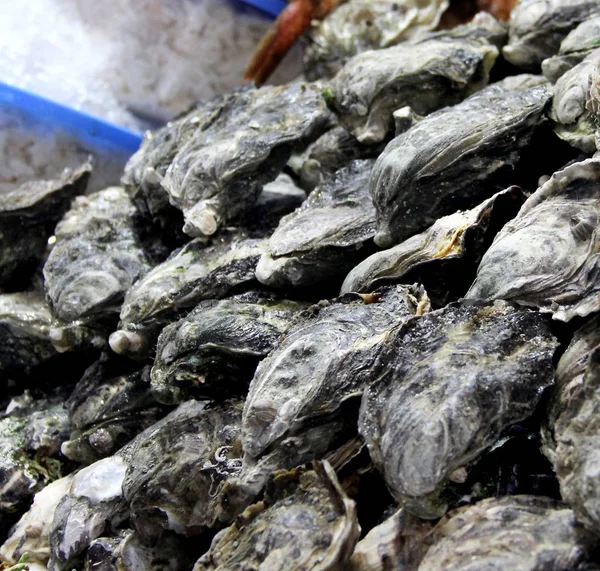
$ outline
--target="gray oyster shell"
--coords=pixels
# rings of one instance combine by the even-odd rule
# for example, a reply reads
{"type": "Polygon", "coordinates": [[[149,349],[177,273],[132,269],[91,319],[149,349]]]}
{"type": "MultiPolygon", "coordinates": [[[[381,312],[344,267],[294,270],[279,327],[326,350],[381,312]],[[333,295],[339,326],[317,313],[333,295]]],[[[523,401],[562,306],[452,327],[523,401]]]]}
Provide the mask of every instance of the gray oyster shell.
{"type": "Polygon", "coordinates": [[[26,393],[22,397],[12,400],[7,410],[0,419],[0,489],[0,521],[17,512],[31,501],[35,493],[42,489],[46,484],[62,475],[62,465],[59,453],[62,442],[67,439],[69,432],[69,421],[62,394],[35,399],[26,393]]]}
{"type": "Polygon", "coordinates": [[[242,405],[240,401],[230,400],[219,403],[211,403],[189,400],[137,438],[132,444],[132,455],[123,484],[123,493],[130,507],[131,522],[144,540],[156,540],[167,529],[182,535],[195,535],[209,528],[219,527],[221,514],[219,503],[220,491],[225,480],[239,471],[241,464],[240,440],[242,405]]]}
{"type": "Polygon", "coordinates": [[[6,377],[27,376],[58,354],[54,348],[50,338],[51,316],[48,306],[42,295],[37,292],[25,292],[10,294],[0,294],[0,380],[6,377]]]}
{"type": "Polygon", "coordinates": [[[551,96],[546,80],[539,76],[519,75],[510,77],[488,86],[457,105],[443,109],[427,117],[391,142],[377,160],[371,176],[370,189],[377,212],[377,231],[375,242],[382,247],[389,247],[432,225],[439,218],[463,208],[472,208],[483,198],[510,184],[510,177],[523,149],[529,142],[534,132],[543,120],[543,111],[551,96]]]}
{"type": "Polygon", "coordinates": [[[600,46],[600,16],[596,16],[584,21],[566,36],[561,43],[558,54],[546,59],[542,63],[542,72],[550,81],[554,83],[567,71],[579,63],[584,59],[594,50],[600,46]]]}
{"type": "Polygon", "coordinates": [[[268,242],[268,250],[260,259],[256,268],[256,277],[263,284],[274,287],[295,287],[312,285],[342,275],[358,261],[370,252],[368,245],[375,233],[375,209],[368,191],[369,180],[374,160],[361,160],[352,162],[329,177],[311,193],[304,203],[294,212],[283,218],[268,242]]]}
{"type": "Polygon", "coordinates": [[[332,77],[337,73],[350,57],[368,50],[386,48],[399,43],[414,36],[423,31],[435,28],[449,3],[447,0],[424,1],[420,0],[389,1],[383,0],[352,0],[338,7],[322,21],[314,20],[305,34],[304,69],[306,77],[311,80],[332,77]]]}
{"type": "Polygon", "coordinates": [[[61,450],[65,456],[72,460],[86,464],[90,464],[115,452],[142,431],[156,422],[167,413],[164,407],[159,405],[152,396],[150,389],[150,366],[142,367],[138,364],[120,359],[114,356],[104,355],[101,359],[88,368],[76,386],[67,402],[71,427],[70,439],[63,443],[61,450]]]}
{"type": "Polygon", "coordinates": [[[193,571],[203,571],[240,568],[297,571],[310,569],[316,571],[342,571],[354,548],[360,532],[356,514],[355,503],[347,497],[340,485],[332,468],[326,463],[314,463],[312,471],[298,468],[290,472],[280,472],[275,474],[262,502],[249,507],[232,526],[218,533],[214,538],[209,551],[197,561],[193,571]]]}
{"type": "Polygon", "coordinates": [[[543,60],[558,53],[561,43],[566,36],[583,21],[591,17],[600,15],[600,6],[596,0],[521,0],[511,12],[509,27],[509,42],[503,49],[503,57],[513,64],[527,71],[538,71],[543,60]]]}
{"type": "Polygon", "coordinates": [[[451,569],[457,571],[475,571],[501,569],[520,571],[562,571],[568,569],[586,569],[578,565],[588,561],[598,540],[578,523],[573,512],[562,504],[550,498],[524,495],[487,499],[472,506],[457,510],[438,524],[433,533],[437,541],[429,550],[418,568],[421,571],[439,571],[451,569]]]}
{"type": "Polygon", "coordinates": [[[211,397],[245,392],[258,364],[274,347],[279,339],[298,319],[298,313],[308,306],[304,303],[287,300],[259,293],[251,293],[221,301],[213,300],[203,302],[184,318],[166,327],[159,337],[154,364],[152,368],[152,391],[157,400],[169,404],[182,402],[191,397],[211,397]]]}
{"type": "Polygon", "coordinates": [[[400,509],[382,523],[376,526],[363,538],[357,544],[345,571],[416,571],[420,562],[430,546],[430,537],[434,524],[430,521],[417,518],[404,509],[400,509]]]}
{"type": "Polygon", "coordinates": [[[553,462],[560,483],[562,499],[573,509],[579,520],[597,534],[600,530],[600,489],[596,468],[600,451],[600,433],[597,420],[600,409],[599,391],[600,381],[600,319],[597,315],[576,332],[573,340],[558,363],[556,378],[557,385],[550,413],[550,427],[553,433],[556,448],[548,456],[553,462]]]}
{"type": "Polygon", "coordinates": [[[600,49],[595,49],[583,61],[564,73],[556,83],[552,104],[549,115],[555,124],[554,130],[559,137],[578,149],[590,154],[596,152],[595,137],[597,117],[595,112],[590,108],[588,103],[591,98],[590,90],[592,82],[592,75],[600,64],[600,49]]]}
{"type": "Polygon", "coordinates": [[[259,258],[265,250],[265,240],[245,238],[234,233],[216,238],[209,246],[205,238],[197,238],[175,252],[164,262],[156,267],[136,283],[127,293],[121,311],[118,331],[112,333],[109,338],[110,347],[118,354],[143,355],[152,350],[162,328],[196,306],[201,300],[223,298],[236,287],[253,282],[255,275],[255,268],[259,258]]]}
{"type": "Polygon", "coordinates": [[[381,353],[376,373],[378,381],[366,388],[361,405],[359,431],[365,440],[374,463],[383,473],[392,495],[415,514],[425,518],[440,517],[448,507],[443,495],[446,484],[456,471],[467,467],[498,439],[507,427],[530,416],[534,411],[543,391],[553,383],[552,356],[557,345],[544,318],[534,311],[519,309],[500,301],[493,304],[455,304],[410,320],[392,333],[381,353]]]}
{"type": "Polygon", "coordinates": [[[263,185],[275,179],[284,167],[295,148],[307,143],[325,129],[329,114],[318,85],[297,82],[284,86],[241,90],[231,96],[213,123],[203,131],[196,130],[191,138],[179,148],[161,183],[168,193],[172,203],[183,211],[185,219],[184,232],[192,236],[212,235],[224,222],[240,215],[256,201],[263,185]]]}
{"type": "Polygon", "coordinates": [[[418,114],[425,115],[445,106],[455,104],[487,84],[490,70],[498,54],[497,50],[478,29],[479,23],[472,25],[472,36],[462,29],[416,42],[409,42],[385,49],[366,52],[353,57],[331,81],[331,87],[324,91],[330,106],[337,114],[341,122],[360,142],[372,144],[382,141],[393,128],[393,111],[408,105],[418,114]]]}
{"type": "Polygon", "coordinates": [[[91,165],[87,163],[74,170],[65,169],[58,179],[52,180],[29,181],[14,189],[0,194],[0,289],[23,289],[37,266],[41,262],[47,247],[48,238],[52,235],[55,226],[66,210],[72,198],[78,194],[84,193],[91,173],[91,165]]]}
{"type": "Polygon", "coordinates": [[[134,226],[136,209],[122,187],[111,187],[88,196],[78,197],[56,228],[56,243],[44,267],[45,286],[53,315],[56,319],[51,338],[59,351],[66,351],[90,344],[100,346],[104,344],[106,335],[117,322],[120,308],[126,292],[136,280],[151,268],[145,253],[138,241],[134,226]]]}
{"type": "Polygon", "coordinates": [[[445,292],[454,289],[454,282],[458,282],[457,276],[468,272],[467,265],[476,265],[480,260],[485,247],[491,240],[496,231],[517,214],[518,210],[525,200],[525,195],[519,188],[513,186],[486,200],[474,209],[459,212],[440,218],[428,229],[387,250],[373,254],[355,267],[347,276],[342,285],[341,294],[352,292],[368,292],[383,284],[393,282],[412,283],[415,272],[419,277],[419,282],[424,284],[430,296],[435,289],[441,287],[445,292]]]}
{"type": "Polygon", "coordinates": [[[516,218],[501,230],[484,256],[478,269],[477,278],[465,297],[473,299],[507,299],[523,305],[537,307],[542,311],[551,313],[554,319],[568,321],[577,316],[585,316],[599,309],[600,297],[600,283],[598,279],[598,254],[600,243],[598,224],[600,204],[599,200],[600,160],[590,159],[569,166],[556,173],[526,201],[516,218]]]}

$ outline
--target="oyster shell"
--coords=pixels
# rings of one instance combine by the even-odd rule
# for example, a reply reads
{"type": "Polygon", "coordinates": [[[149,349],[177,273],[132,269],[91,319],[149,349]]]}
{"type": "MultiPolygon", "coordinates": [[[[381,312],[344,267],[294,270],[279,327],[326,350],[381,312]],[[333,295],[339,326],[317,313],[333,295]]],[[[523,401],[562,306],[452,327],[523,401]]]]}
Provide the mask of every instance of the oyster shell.
{"type": "Polygon", "coordinates": [[[583,61],[564,73],[556,83],[552,104],[549,115],[555,124],[554,130],[559,137],[575,147],[587,153],[591,154],[596,151],[595,139],[596,125],[596,115],[592,109],[588,109],[587,103],[591,98],[590,92],[592,75],[600,62],[600,49],[595,49],[583,61]]]}
{"type": "Polygon", "coordinates": [[[275,179],[287,162],[295,147],[305,144],[325,129],[329,115],[318,85],[297,82],[284,86],[242,90],[231,95],[215,120],[205,130],[195,131],[192,137],[178,149],[161,183],[168,193],[172,203],[183,211],[185,219],[184,232],[192,236],[212,235],[225,222],[240,215],[256,201],[263,185],[275,179]]]}
{"type": "Polygon", "coordinates": [[[159,338],[152,373],[152,392],[159,401],[169,404],[181,402],[191,397],[220,396],[245,391],[258,363],[273,349],[279,338],[298,319],[297,314],[308,305],[259,293],[250,293],[221,301],[212,300],[204,302],[184,318],[164,329],[159,338]]]}
{"type": "Polygon", "coordinates": [[[596,16],[584,21],[568,34],[561,43],[558,54],[546,59],[542,63],[542,72],[550,81],[554,83],[567,71],[578,64],[600,45],[600,16],[596,16]]]}
{"type": "Polygon", "coordinates": [[[217,299],[226,296],[235,288],[254,280],[255,267],[266,245],[264,240],[243,238],[238,234],[232,233],[223,235],[208,245],[205,239],[199,237],[176,251],[164,262],[158,265],[135,284],[127,293],[120,314],[119,330],[110,335],[109,342],[112,349],[118,354],[143,355],[151,351],[163,327],[176,320],[204,299],[217,299]]]}
{"type": "Polygon", "coordinates": [[[503,49],[503,57],[513,64],[527,71],[536,71],[544,59],[555,55],[559,50],[561,43],[566,36],[583,21],[591,17],[600,15],[600,6],[596,0],[521,0],[511,12],[509,27],[509,42],[503,49]]]}
{"type": "Polygon", "coordinates": [[[134,229],[136,211],[124,189],[119,187],[111,187],[88,196],[78,197],[56,228],[56,243],[44,267],[45,285],[52,312],[56,320],[51,336],[55,347],[60,351],[67,351],[90,343],[95,346],[105,345],[105,336],[117,322],[119,310],[126,292],[136,280],[150,269],[150,264],[139,242],[134,229]]]}
{"type": "Polygon", "coordinates": [[[337,114],[342,124],[362,143],[372,144],[382,141],[394,126],[393,111],[408,105],[418,114],[425,115],[442,107],[456,103],[487,84],[490,70],[498,54],[497,48],[489,42],[477,22],[422,41],[409,42],[385,49],[365,52],[352,58],[331,81],[331,87],[324,91],[330,106],[337,114]]]}
{"type": "Polygon", "coordinates": [[[115,452],[139,433],[159,420],[167,411],[155,401],[150,392],[150,366],[141,367],[137,364],[109,355],[103,355],[101,359],[88,368],[67,401],[71,426],[71,432],[69,440],[63,443],[61,450],[69,459],[86,464],[90,464],[115,452]]]}
{"type": "Polygon", "coordinates": [[[312,24],[305,34],[304,68],[306,77],[311,80],[333,77],[350,57],[368,50],[386,48],[399,43],[423,31],[435,28],[449,4],[447,0],[436,0],[424,2],[420,0],[387,1],[377,0],[352,0],[338,7],[322,21],[313,20],[312,24]]]}
{"type": "Polygon", "coordinates": [[[360,160],[352,162],[338,171],[315,189],[297,210],[283,218],[269,240],[267,252],[262,255],[256,268],[256,277],[263,284],[274,287],[291,287],[306,286],[328,280],[343,274],[371,250],[367,247],[375,232],[375,210],[368,189],[369,178],[374,160],[360,160]]]}
{"type": "Polygon", "coordinates": [[[556,173],[526,201],[516,218],[501,230],[484,256],[478,269],[476,280],[465,297],[473,299],[507,299],[523,305],[537,307],[543,312],[551,313],[554,319],[568,321],[576,316],[585,316],[599,309],[600,285],[597,279],[599,238],[598,233],[600,160],[590,159],[569,166],[556,173]]]}
{"type": "Polygon", "coordinates": [[[167,529],[182,535],[193,535],[220,525],[219,496],[223,481],[240,470],[241,452],[239,438],[241,427],[242,402],[233,400],[215,404],[189,400],[134,440],[131,458],[122,487],[124,495],[130,507],[131,522],[144,540],[155,540],[167,529]]]}
{"type": "Polygon", "coordinates": [[[550,415],[550,422],[557,448],[549,456],[553,462],[559,480],[563,499],[573,510],[579,520],[597,534],[600,529],[600,489],[598,482],[596,465],[600,448],[600,440],[597,420],[600,403],[598,387],[600,383],[600,318],[596,316],[576,332],[573,340],[559,362],[557,368],[557,384],[550,415]]]}
{"type": "Polygon", "coordinates": [[[465,468],[496,442],[506,427],[530,416],[534,412],[543,390],[553,383],[552,356],[557,345],[544,318],[535,312],[514,308],[505,302],[496,302],[492,305],[474,304],[455,304],[410,320],[395,329],[382,350],[377,365],[378,370],[371,373],[379,381],[366,388],[361,405],[359,431],[365,440],[374,463],[383,473],[392,495],[414,513],[425,518],[440,517],[448,507],[443,495],[445,485],[457,470],[465,468]]]}
{"type": "Polygon", "coordinates": [[[33,272],[41,261],[46,250],[48,238],[52,235],[55,225],[64,213],[73,197],[85,191],[91,172],[91,165],[87,163],[74,170],[65,169],[58,179],[52,180],[29,181],[10,191],[0,193],[0,289],[23,289],[27,284],[33,272]]]}
{"type": "Polygon", "coordinates": [[[495,232],[516,215],[526,196],[518,187],[513,186],[486,200],[474,209],[456,213],[440,218],[427,230],[387,250],[374,254],[355,267],[347,276],[342,284],[341,293],[371,291],[383,283],[396,282],[410,283],[417,281],[424,284],[430,296],[434,299],[433,292],[439,292],[439,305],[443,305],[448,292],[463,294],[467,288],[463,284],[473,278],[476,264],[480,261],[483,251],[491,242],[495,232]],[[465,278],[458,280],[459,275],[465,278]]]}
{"type": "Polygon", "coordinates": [[[218,533],[213,540],[210,550],[197,561],[193,571],[242,568],[295,571],[310,569],[316,571],[341,571],[352,553],[360,532],[354,502],[348,498],[342,489],[331,467],[326,463],[314,463],[312,471],[298,468],[290,472],[279,472],[275,474],[262,502],[249,507],[232,526],[218,533]]]}
{"type": "Polygon", "coordinates": [[[438,571],[450,569],[459,571],[490,569],[510,569],[516,571],[561,571],[567,569],[580,569],[579,564],[588,561],[597,542],[596,538],[582,527],[576,520],[572,511],[559,502],[544,497],[528,496],[508,496],[510,497],[486,499],[472,506],[457,510],[447,519],[440,521],[433,533],[437,541],[428,551],[419,567],[419,571],[438,571]]]}
{"type": "Polygon", "coordinates": [[[551,96],[546,80],[539,76],[517,75],[492,84],[457,105],[443,109],[427,117],[391,142],[377,160],[371,175],[370,189],[377,212],[377,231],[375,242],[382,247],[389,247],[432,225],[438,218],[464,208],[472,208],[478,201],[511,183],[512,171],[519,159],[522,151],[543,119],[543,111],[551,96]]]}

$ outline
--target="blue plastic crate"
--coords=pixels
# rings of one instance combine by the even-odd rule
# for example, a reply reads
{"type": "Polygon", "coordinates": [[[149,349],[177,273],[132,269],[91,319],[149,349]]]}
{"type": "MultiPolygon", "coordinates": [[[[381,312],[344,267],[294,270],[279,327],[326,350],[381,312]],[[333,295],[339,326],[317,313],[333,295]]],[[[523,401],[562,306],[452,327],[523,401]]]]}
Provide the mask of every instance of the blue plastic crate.
{"type": "Polygon", "coordinates": [[[255,7],[272,16],[277,16],[283,9],[286,6],[286,2],[283,0],[240,0],[244,3],[255,7]]]}

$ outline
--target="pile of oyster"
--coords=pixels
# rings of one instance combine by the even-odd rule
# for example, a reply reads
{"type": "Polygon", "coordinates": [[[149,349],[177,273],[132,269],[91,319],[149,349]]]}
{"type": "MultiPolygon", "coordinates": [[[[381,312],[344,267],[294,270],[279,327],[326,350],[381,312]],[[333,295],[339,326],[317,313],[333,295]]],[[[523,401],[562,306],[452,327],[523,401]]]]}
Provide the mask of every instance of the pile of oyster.
{"type": "Polygon", "coordinates": [[[349,2],[308,32],[314,47],[306,52],[306,77],[285,86],[241,89],[199,105],[146,138],[125,169],[122,186],[86,194],[91,164],[65,172],[58,181],[32,181],[0,195],[0,377],[2,389],[0,427],[0,553],[4,568],[59,571],[226,570],[600,570],[600,154],[600,2],[587,0],[522,0],[506,25],[483,13],[454,29],[432,31],[447,3],[406,2],[405,8],[367,15],[376,2],[349,2]]]}

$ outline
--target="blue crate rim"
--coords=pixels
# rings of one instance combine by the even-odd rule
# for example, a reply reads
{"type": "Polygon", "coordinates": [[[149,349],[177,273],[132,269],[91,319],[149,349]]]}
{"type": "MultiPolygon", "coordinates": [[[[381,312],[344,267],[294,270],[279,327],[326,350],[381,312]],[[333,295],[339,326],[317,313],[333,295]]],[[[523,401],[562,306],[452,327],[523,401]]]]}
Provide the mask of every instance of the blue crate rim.
{"type": "Polygon", "coordinates": [[[244,3],[255,7],[272,16],[277,16],[283,9],[286,6],[286,2],[283,0],[240,0],[244,3]]]}

